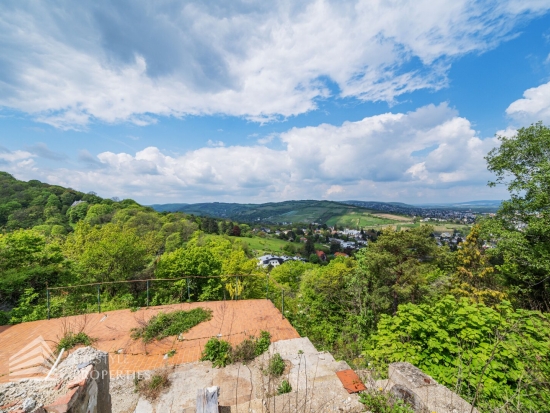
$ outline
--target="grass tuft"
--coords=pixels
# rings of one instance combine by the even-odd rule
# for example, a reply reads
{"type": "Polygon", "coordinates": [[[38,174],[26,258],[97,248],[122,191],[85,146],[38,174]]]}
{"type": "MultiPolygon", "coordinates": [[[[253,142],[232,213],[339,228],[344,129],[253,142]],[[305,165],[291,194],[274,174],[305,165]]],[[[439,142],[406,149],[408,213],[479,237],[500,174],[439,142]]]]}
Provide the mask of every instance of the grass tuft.
{"type": "Polygon", "coordinates": [[[87,334],[83,332],[75,333],[71,332],[67,332],[60,340],[56,348],[57,354],[63,349],[68,350],[73,348],[79,345],[88,346],[92,344],[94,340],[87,335],[87,334]]]}
{"type": "Polygon", "coordinates": [[[373,413],[414,413],[413,408],[402,400],[398,398],[393,394],[375,390],[370,390],[360,394],[360,402],[364,404],[367,410],[373,413]]]}
{"type": "Polygon", "coordinates": [[[283,380],[281,384],[279,386],[277,390],[277,392],[279,395],[289,393],[292,391],[292,388],[288,380],[283,380]]]}
{"type": "Polygon", "coordinates": [[[137,392],[138,390],[139,394],[149,400],[154,400],[158,398],[162,391],[170,386],[169,373],[168,368],[164,368],[154,371],[153,373],[149,378],[142,381],[136,382],[137,392]]]}

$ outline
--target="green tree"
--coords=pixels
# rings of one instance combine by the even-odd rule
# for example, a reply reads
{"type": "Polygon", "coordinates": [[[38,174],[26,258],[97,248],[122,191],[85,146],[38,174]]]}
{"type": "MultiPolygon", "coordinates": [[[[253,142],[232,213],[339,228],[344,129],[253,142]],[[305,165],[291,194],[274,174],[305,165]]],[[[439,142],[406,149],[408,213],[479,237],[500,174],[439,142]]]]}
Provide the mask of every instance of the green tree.
{"type": "Polygon", "coordinates": [[[466,296],[477,302],[483,303],[487,305],[493,305],[498,303],[506,298],[506,294],[501,291],[502,284],[494,268],[489,262],[489,258],[483,249],[482,242],[480,238],[480,225],[474,225],[471,230],[465,241],[460,244],[460,249],[456,251],[457,269],[452,279],[453,285],[451,292],[459,296],[466,296]]]}
{"type": "Polygon", "coordinates": [[[272,278],[286,289],[298,292],[303,275],[307,270],[315,268],[310,264],[299,261],[288,261],[276,267],[270,272],[270,277],[272,278]]]}
{"type": "Polygon", "coordinates": [[[46,243],[46,238],[38,232],[33,230],[18,230],[0,236],[0,301],[12,305],[17,302],[26,289],[33,288],[45,295],[45,288],[47,283],[53,286],[65,273],[64,259],[57,243],[46,243]]]}
{"type": "Polygon", "coordinates": [[[391,229],[384,229],[375,243],[371,243],[356,255],[358,263],[356,282],[356,289],[361,292],[362,307],[371,309],[372,315],[379,315],[390,310],[395,313],[400,302],[420,302],[430,291],[429,281],[435,270],[442,264],[441,260],[447,249],[439,248],[432,235],[433,227],[424,225],[410,230],[397,232],[391,229]]]}
{"type": "Polygon", "coordinates": [[[85,218],[86,216],[89,205],[87,202],[82,202],[68,209],[67,214],[68,218],[71,223],[76,223],[85,218]]]}
{"type": "Polygon", "coordinates": [[[494,240],[496,246],[488,251],[497,263],[496,267],[503,276],[510,291],[521,304],[528,308],[543,308],[550,312],[550,128],[538,123],[526,128],[520,128],[513,137],[499,136],[500,146],[490,151],[486,158],[489,170],[496,175],[495,181],[489,183],[490,186],[505,185],[510,194],[510,200],[503,202],[495,218],[486,220],[483,225],[485,237],[494,240]]]}
{"type": "Polygon", "coordinates": [[[310,254],[315,254],[315,248],[314,241],[313,237],[309,236],[310,237],[307,237],[305,245],[305,254],[308,256],[312,255],[310,254]]]}
{"type": "Polygon", "coordinates": [[[151,258],[147,253],[147,245],[142,238],[138,236],[134,229],[128,229],[116,224],[110,223],[101,227],[97,226],[93,227],[84,222],[78,222],[74,232],[69,235],[64,245],[64,251],[67,257],[74,261],[82,282],[99,282],[125,280],[133,278],[135,274],[144,269],[151,258]]]}

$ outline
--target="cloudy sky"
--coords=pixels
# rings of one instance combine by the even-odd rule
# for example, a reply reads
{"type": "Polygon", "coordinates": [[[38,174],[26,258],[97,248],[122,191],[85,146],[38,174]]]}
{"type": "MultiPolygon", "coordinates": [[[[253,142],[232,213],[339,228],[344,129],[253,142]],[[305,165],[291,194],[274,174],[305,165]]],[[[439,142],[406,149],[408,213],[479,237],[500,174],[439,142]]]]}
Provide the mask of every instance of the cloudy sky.
{"type": "Polygon", "coordinates": [[[501,199],[507,195],[500,189],[489,189],[484,155],[498,143],[494,134],[512,134],[518,128],[540,120],[550,125],[550,2],[546,0],[505,0],[483,1],[454,0],[278,1],[153,1],[123,0],[94,2],[5,0],[0,5],[0,168],[23,180],[34,179],[97,193],[105,197],[133,198],[143,203],[192,202],[259,202],[306,199],[401,201],[411,203],[501,199]]]}

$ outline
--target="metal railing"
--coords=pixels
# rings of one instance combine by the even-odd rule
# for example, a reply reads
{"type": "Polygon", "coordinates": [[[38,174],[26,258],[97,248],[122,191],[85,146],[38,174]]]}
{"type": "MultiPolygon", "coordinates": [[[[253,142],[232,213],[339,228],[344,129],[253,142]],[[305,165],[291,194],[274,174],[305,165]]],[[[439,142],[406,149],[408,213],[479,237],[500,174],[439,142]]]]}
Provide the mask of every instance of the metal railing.
{"type": "MultiPolygon", "coordinates": [[[[186,280],[187,300],[191,302],[190,280],[194,279],[235,278],[236,289],[236,293],[232,300],[239,300],[239,290],[238,283],[241,278],[254,277],[259,277],[262,275],[254,274],[246,275],[225,275],[209,276],[187,275],[177,278],[159,278],[141,279],[95,282],[64,286],[46,287],[47,315],[47,319],[51,319],[51,290],[66,290],[85,287],[97,287],[97,312],[101,314],[101,289],[102,285],[142,283],[146,283],[146,307],[148,308],[150,304],[150,282],[169,281],[174,282],[186,280]]],[[[269,277],[269,272],[266,276],[266,299],[270,299],[269,294],[269,285],[270,281],[281,287],[281,302],[283,317],[284,319],[284,287],[269,277]]]]}

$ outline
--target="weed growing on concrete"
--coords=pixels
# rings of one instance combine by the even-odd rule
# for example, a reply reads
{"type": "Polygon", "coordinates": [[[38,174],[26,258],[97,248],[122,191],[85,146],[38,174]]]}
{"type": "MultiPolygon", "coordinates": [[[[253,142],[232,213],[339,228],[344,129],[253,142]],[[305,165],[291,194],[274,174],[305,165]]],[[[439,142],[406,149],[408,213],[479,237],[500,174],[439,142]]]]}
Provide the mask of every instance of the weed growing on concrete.
{"type": "Polygon", "coordinates": [[[91,345],[93,341],[87,334],[83,332],[76,333],[70,332],[66,332],[57,345],[56,349],[58,353],[63,349],[68,350],[73,348],[79,345],[87,346],[91,345]]]}
{"type": "Polygon", "coordinates": [[[256,339],[253,335],[246,339],[234,348],[226,341],[215,338],[211,338],[206,344],[200,360],[206,361],[207,360],[212,361],[214,367],[224,367],[228,364],[240,362],[245,363],[251,361],[256,357],[264,353],[268,348],[271,342],[271,336],[269,332],[265,331],[261,331],[260,337],[256,339]]]}
{"type": "Polygon", "coordinates": [[[284,371],[285,367],[285,363],[280,354],[279,353],[275,353],[271,359],[270,359],[267,371],[270,376],[273,376],[278,377],[282,375],[284,371]]]}
{"type": "Polygon", "coordinates": [[[203,351],[201,359],[203,361],[211,361],[214,367],[224,367],[231,362],[231,345],[226,341],[213,337],[206,344],[203,351]]]}
{"type": "Polygon", "coordinates": [[[279,386],[277,390],[277,392],[279,395],[289,393],[292,391],[292,387],[289,382],[288,380],[283,380],[281,384],[279,386]]]}
{"type": "Polygon", "coordinates": [[[137,383],[137,389],[141,396],[145,397],[149,400],[154,400],[158,398],[162,391],[170,386],[169,373],[168,368],[163,368],[154,372],[149,378],[137,383]]]}
{"type": "Polygon", "coordinates": [[[360,394],[360,402],[364,404],[367,410],[373,413],[414,413],[412,407],[407,404],[402,400],[390,393],[385,392],[381,390],[370,390],[360,394]]]}
{"type": "Polygon", "coordinates": [[[169,336],[175,336],[180,334],[186,332],[193,327],[204,321],[210,320],[212,316],[211,310],[202,308],[196,308],[189,311],[176,311],[168,313],[161,312],[154,316],[146,323],[141,327],[132,329],[131,337],[136,340],[141,338],[146,344],[156,339],[157,341],[169,336]]]}

